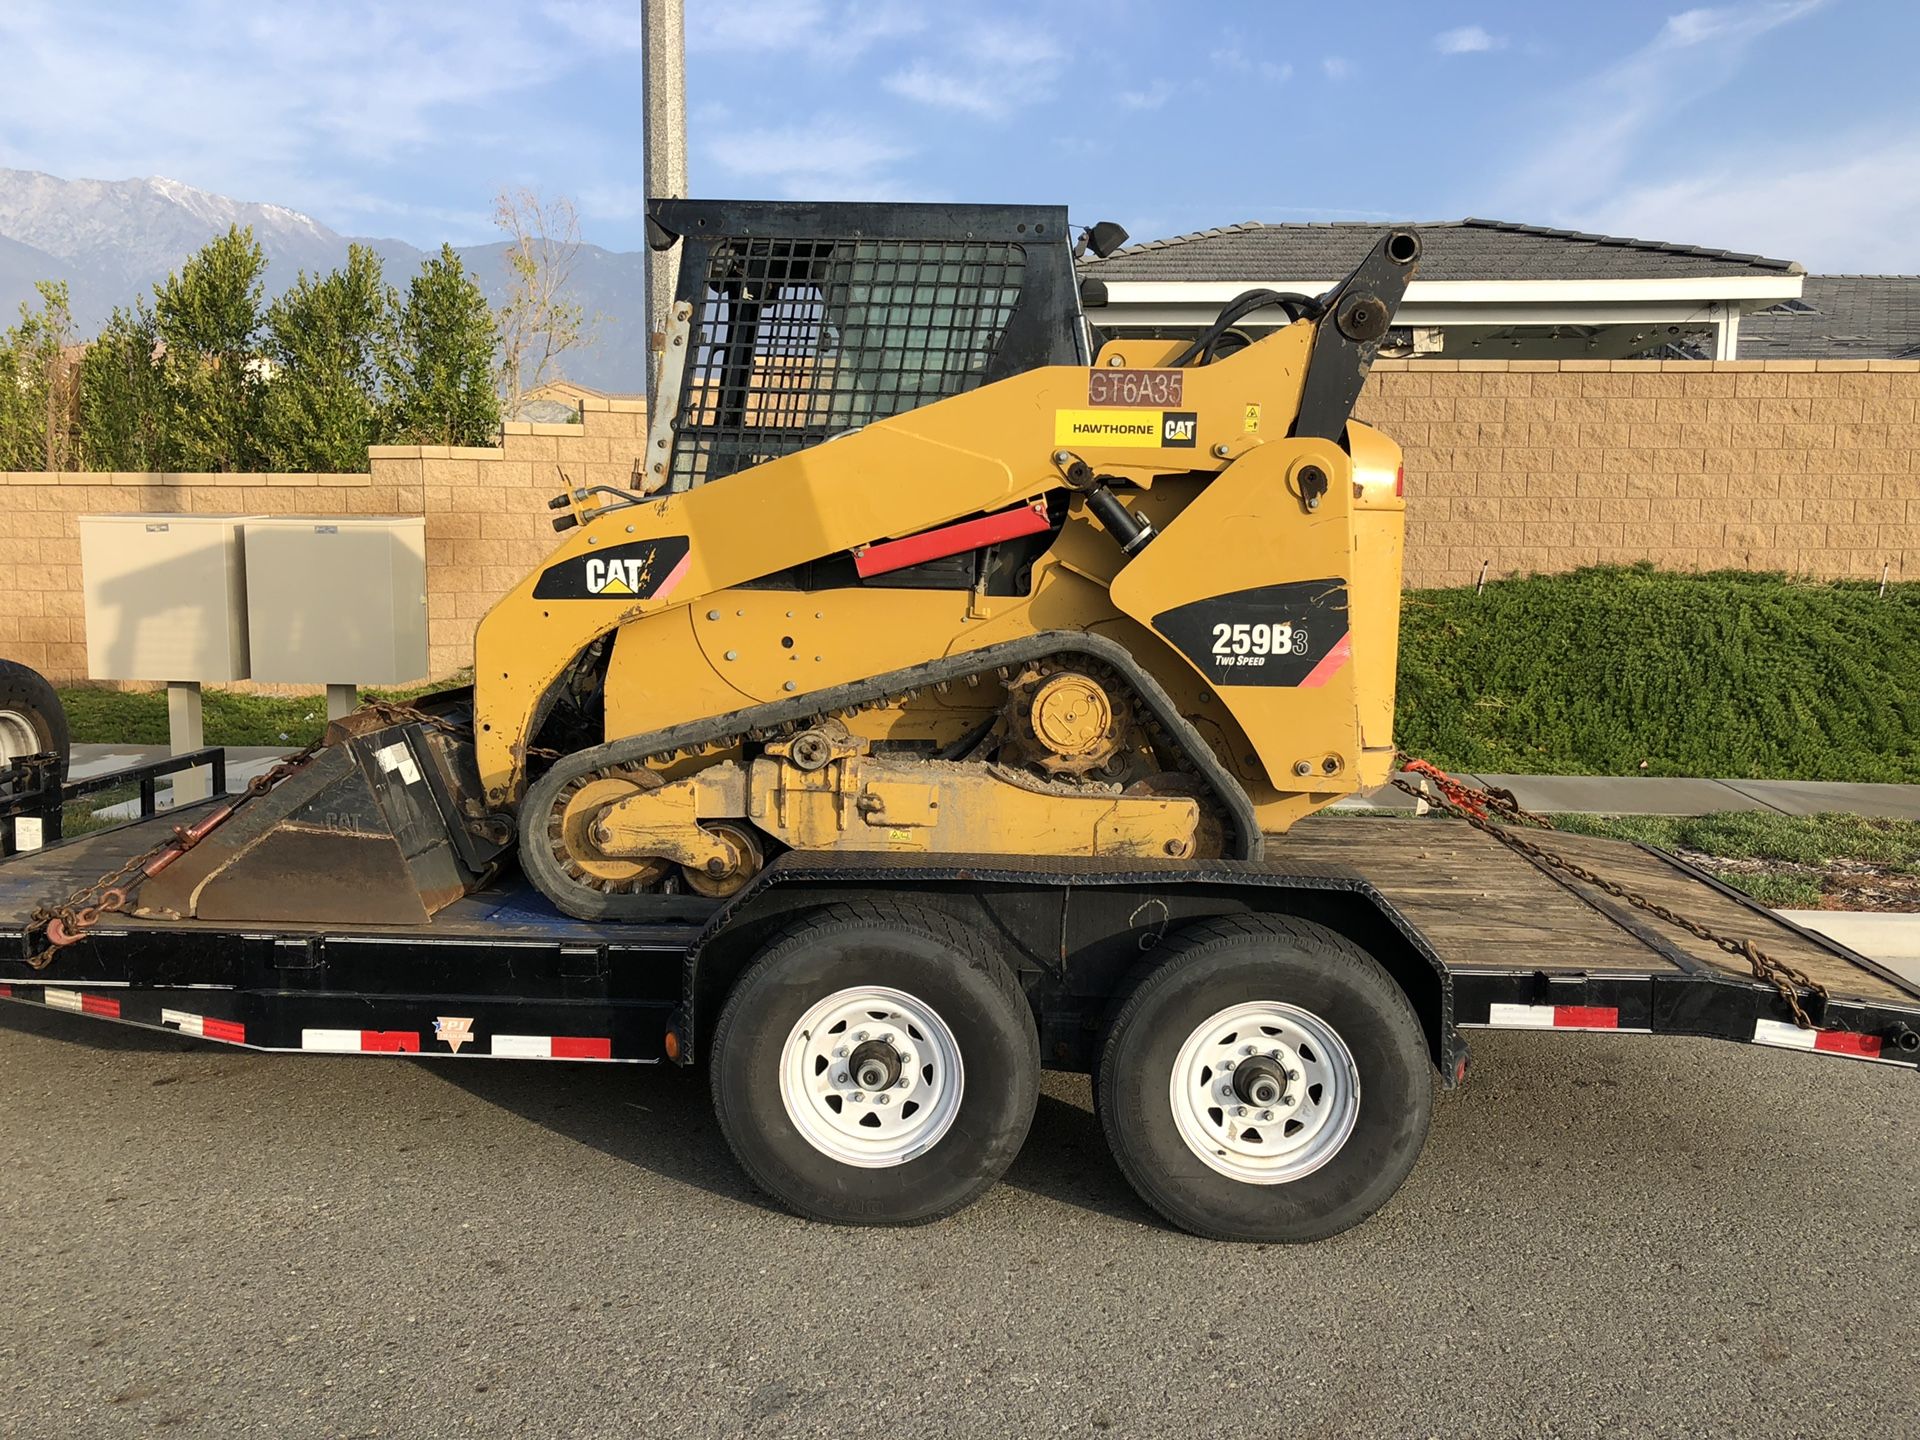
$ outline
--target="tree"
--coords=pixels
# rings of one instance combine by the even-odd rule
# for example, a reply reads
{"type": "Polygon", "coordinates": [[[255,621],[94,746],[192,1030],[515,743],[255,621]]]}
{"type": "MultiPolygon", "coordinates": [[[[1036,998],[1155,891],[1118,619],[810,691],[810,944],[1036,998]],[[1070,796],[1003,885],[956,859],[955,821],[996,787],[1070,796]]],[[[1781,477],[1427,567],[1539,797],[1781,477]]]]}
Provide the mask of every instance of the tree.
{"type": "Polygon", "coordinates": [[[496,198],[494,220],[510,240],[505,254],[509,284],[507,299],[495,315],[501,340],[497,384],[506,416],[516,416],[525,393],[559,374],[559,357],[587,341],[587,323],[583,308],[570,298],[572,275],[580,246],[578,216],[572,202],[561,196],[544,203],[532,190],[502,191],[496,198]]]}
{"type": "Polygon", "coordinates": [[[37,311],[24,302],[20,306],[20,322],[0,336],[0,469],[59,470],[73,464],[74,369],[66,353],[71,339],[71,317],[66,283],[42,281],[34,284],[41,303],[37,311]]]}
{"type": "Polygon", "coordinates": [[[382,429],[386,438],[395,442],[441,445],[479,445],[491,442],[498,430],[502,413],[492,384],[495,337],[492,317],[485,298],[450,245],[444,245],[438,255],[424,260],[395,316],[381,364],[388,392],[382,429]]]}
{"type": "Polygon", "coordinates": [[[305,274],[268,309],[262,350],[267,377],[261,409],[260,452],[269,468],[286,471],[351,472],[365,468],[367,447],[379,440],[376,396],[381,339],[393,298],[382,282],[380,260],[369,248],[353,244],[344,269],[311,279],[305,274]]]}
{"type": "Polygon", "coordinates": [[[140,471],[168,469],[172,460],[166,449],[157,329],[152,312],[142,303],[129,310],[116,307],[98,338],[86,349],[79,366],[79,412],[84,464],[93,470],[140,471]]]}
{"type": "Polygon", "coordinates": [[[266,258],[250,229],[235,227],[210,242],[156,290],[154,313],[163,350],[160,365],[166,445],[174,465],[189,470],[230,471],[254,467],[263,373],[256,350],[266,258]]]}

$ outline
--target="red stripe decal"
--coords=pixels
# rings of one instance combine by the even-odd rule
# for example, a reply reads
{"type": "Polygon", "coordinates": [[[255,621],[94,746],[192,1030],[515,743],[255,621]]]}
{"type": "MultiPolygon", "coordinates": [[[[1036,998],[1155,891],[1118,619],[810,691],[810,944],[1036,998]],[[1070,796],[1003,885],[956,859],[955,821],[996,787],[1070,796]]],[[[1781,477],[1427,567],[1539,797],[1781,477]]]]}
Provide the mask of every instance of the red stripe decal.
{"type": "Polygon", "coordinates": [[[1029,505],[965,521],[896,540],[875,544],[855,555],[856,572],[863,577],[887,573],[905,567],[981,548],[1005,540],[1046,530],[1050,523],[1043,506],[1029,505]]]}
{"type": "Polygon", "coordinates": [[[1570,1027],[1600,1029],[1618,1028],[1618,1008],[1612,1007],[1557,1005],[1554,1009],[1554,1026],[1559,1027],[1570,1027]]]}
{"type": "Polygon", "coordinates": [[[588,1059],[611,1060],[610,1038],[595,1037],[553,1036],[551,1040],[551,1056],[555,1059],[588,1059]]]}
{"type": "Polygon", "coordinates": [[[14,998],[14,993],[12,985],[0,985],[0,998],[14,998]]]}
{"type": "Polygon", "coordinates": [[[363,1030],[359,1033],[362,1053],[418,1053],[420,1048],[420,1037],[418,1032],[380,1032],[363,1030]]]}
{"type": "Polygon", "coordinates": [[[1351,640],[1349,631],[1334,645],[1299,683],[1300,688],[1321,688],[1351,657],[1351,640]]]}
{"type": "Polygon", "coordinates": [[[1814,1044],[1815,1051],[1852,1055],[1864,1058],[1880,1058],[1882,1051],[1881,1037],[1850,1032],[1834,1031],[1823,1031],[1816,1034],[1814,1044]]]}
{"type": "Polygon", "coordinates": [[[202,1017],[202,1030],[204,1038],[239,1044],[244,1042],[244,1026],[240,1023],[208,1017],[202,1017]]]}
{"type": "Polygon", "coordinates": [[[121,1006],[119,1001],[107,997],[83,993],[81,997],[82,1005],[82,1013],[112,1018],[119,1018],[121,1014],[121,1006]]]}
{"type": "Polygon", "coordinates": [[[691,555],[690,551],[684,554],[649,598],[657,600],[664,600],[669,596],[685,576],[690,568],[691,555]]]}

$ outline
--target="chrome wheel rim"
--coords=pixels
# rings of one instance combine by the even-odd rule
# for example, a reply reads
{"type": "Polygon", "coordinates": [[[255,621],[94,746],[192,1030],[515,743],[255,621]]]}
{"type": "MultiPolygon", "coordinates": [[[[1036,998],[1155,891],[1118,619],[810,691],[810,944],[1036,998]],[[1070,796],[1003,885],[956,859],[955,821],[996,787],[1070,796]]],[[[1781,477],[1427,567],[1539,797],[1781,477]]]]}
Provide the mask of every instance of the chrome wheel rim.
{"type": "Polygon", "coordinates": [[[1176,1056],[1168,1092],[1176,1127],[1185,1145],[1212,1170],[1246,1184],[1275,1185],[1297,1180],[1328,1164],[1350,1137],[1359,1112],[1360,1080],[1350,1050],[1334,1027],[1313,1012],[1281,1002],[1260,1001],[1222,1009],[1191,1032],[1176,1056]]]}
{"type": "Polygon", "coordinates": [[[793,1027],[783,1048],[780,1069],[781,1098],[789,1119],[809,1146],[841,1163],[865,1169],[901,1165],[927,1152],[949,1131],[959,1111],[965,1081],[960,1049],[950,1027],[930,1005],[904,992],[884,987],[855,987],[834,992],[811,1007],[793,1027]]]}
{"type": "Polygon", "coordinates": [[[22,712],[0,708],[0,765],[9,764],[14,760],[29,755],[39,753],[42,748],[37,731],[29,717],[22,712]]]}

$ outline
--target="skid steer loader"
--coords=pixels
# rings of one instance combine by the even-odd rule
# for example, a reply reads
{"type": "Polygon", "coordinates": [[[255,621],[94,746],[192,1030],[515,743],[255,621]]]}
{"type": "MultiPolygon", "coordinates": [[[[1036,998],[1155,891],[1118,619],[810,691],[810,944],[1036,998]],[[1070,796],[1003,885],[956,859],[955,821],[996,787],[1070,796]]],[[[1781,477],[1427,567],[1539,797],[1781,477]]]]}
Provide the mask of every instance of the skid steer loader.
{"type": "Polygon", "coordinates": [[[1403,514],[1398,447],[1351,417],[1356,396],[1421,254],[1415,231],[1387,231],[1346,279],[1321,296],[1249,290],[1192,339],[1104,338],[1083,317],[1065,211],[1051,208],[666,201],[649,207],[650,243],[680,251],[657,408],[634,490],[580,488],[553,500],[563,540],[478,626],[472,689],[423,702],[415,715],[361,717],[143,886],[147,915],[420,922],[513,857],[558,908],[586,920],[660,915],[680,899],[731,895],[782,851],[879,853],[911,861],[953,855],[1255,859],[1299,818],[1390,773],[1403,514]]]}

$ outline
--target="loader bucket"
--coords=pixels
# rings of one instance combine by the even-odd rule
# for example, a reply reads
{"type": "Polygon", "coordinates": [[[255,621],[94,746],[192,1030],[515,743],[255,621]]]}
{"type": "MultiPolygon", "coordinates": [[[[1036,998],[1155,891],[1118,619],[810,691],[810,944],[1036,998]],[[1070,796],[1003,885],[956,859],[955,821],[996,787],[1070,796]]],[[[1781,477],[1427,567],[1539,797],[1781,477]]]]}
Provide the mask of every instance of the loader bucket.
{"type": "Polygon", "coordinates": [[[470,743],[418,722],[391,725],[341,737],[263,794],[250,795],[190,849],[141,884],[134,913],[140,917],[271,923],[425,925],[433,914],[485,882],[509,837],[473,799],[478,793],[470,743]]]}

